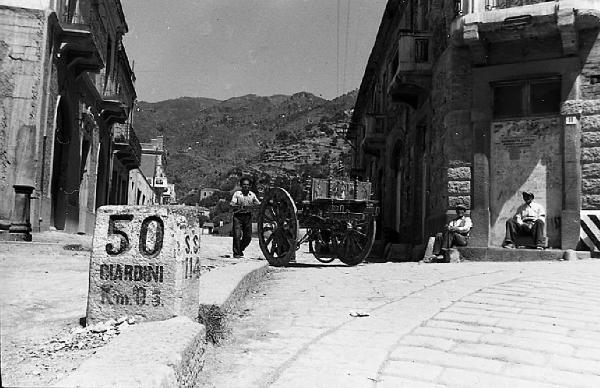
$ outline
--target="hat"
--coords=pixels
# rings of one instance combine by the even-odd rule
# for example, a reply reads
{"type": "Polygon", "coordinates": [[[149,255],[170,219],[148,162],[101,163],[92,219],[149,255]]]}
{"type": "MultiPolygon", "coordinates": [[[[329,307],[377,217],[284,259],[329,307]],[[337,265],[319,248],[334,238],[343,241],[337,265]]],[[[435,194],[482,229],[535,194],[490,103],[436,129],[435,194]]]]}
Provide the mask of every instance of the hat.
{"type": "Polygon", "coordinates": [[[531,197],[532,199],[535,198],[534,194],[531,192],[527,191],[523,191],[522,195],[524,196],[522,197],[531,197]]]}
{"type": "Polygon", "coordinates": [[[455,206],[455,210],[461,210],[465,211],[467,210],[466,206],[460,204],[455,206]]]}

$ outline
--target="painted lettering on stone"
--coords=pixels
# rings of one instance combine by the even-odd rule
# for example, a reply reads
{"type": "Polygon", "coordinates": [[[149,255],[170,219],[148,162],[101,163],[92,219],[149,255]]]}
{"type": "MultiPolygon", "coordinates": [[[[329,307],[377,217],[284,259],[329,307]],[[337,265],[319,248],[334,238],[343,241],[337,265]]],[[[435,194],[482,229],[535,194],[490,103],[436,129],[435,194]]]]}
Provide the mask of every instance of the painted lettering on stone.
{"type": "Polygon", "coordinates": [[[100,280],[123,281],[139,281],[163,283],[164,277],[164,266],[160,265],[149,265],[145,266],[141,265],[102,264],[100,266],[100,280]]]}
{"type": "Polygon", "coordinates": [[[113,288],[112,285],[105,284],[100,287],[101,293],[101,304],[116,305],[133,305],[142,306],[150,304],[154,307],[164,306],[161,300],[161,290],[157,288],[153,288],[151,291],[147,288],[142,286],[134,286],[130,295],[128,295],[120,291],[113,288]]]}

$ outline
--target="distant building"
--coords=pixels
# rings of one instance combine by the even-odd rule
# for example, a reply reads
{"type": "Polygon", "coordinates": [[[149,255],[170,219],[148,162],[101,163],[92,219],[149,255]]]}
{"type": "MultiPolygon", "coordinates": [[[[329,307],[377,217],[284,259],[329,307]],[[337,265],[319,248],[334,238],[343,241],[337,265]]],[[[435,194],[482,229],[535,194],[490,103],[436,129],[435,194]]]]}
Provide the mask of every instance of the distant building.
{"type": "Polygon", "coordinates": [[[132,205],[152,205],[158,203],[154,189],[143,174],[140,169],[132,169],[129,174],[129,185],[128,200],[127,204],[132,205]]]}
{"type": "Polygon", "coordinates": [[[215,226],[214,223],[210,222],[205,222],[202,227],[201,232],[203,234],[212,234],[215,226]]]}
{"type": "Polygon", "coordinates": [[[202,188],[201,190],[200,188],[199,199],[200,200],[202,200],[211,196],[216,192],[220,190],[213,188],[202,188]]]}
{"type": "Polygon", "coordinates": [[[550,246],[565,249],[599,249],[599,233],[584,225],[586,217],[596,218],[600,208],[600,48],[600,1],[484,0],[460,0],[445,2],[389,0],[361,84],[347,137],[354,143],[355,174],[374,182],[374,196],[385,210],[380,213],[377,239],[386,243],[422,244],[445,224],[459,203],[468,207],[474,223],[469,246],[501,246],[504,238],[506,221],[522,202],[521,191],[532,191],[547,211],[546,227],[550,246]]]}
{"type": "Polygon", "coordinates": [[[196,208],[198,214],[208,217],[210,217],[210,209],[209,209],[205,207],[200,206],[196,208]]]}
{"type": "Polygon", "coordinates": [[[0,0],[0,105],[0,225],[10,219],[15,200],[15,186],[32,191],[30,214],[33,232],[52,228],[73,232],[92,233],[94,228],[96,208],[106,204],[127,204],[129,172],[140,165],[140,145],[132,125],[132,109],[136,96],[134,84],[135,80],[123,43],[123,37],[128,28],[119,0],[0,0]]]}
{"type": "Polygon", "coordinates": [[[163,137],[159,136],[146,143],[141,143],[141,162],[140,169],[149,183],[155,189],[158,204],[172,204],[176,203],[175,187],[174,184],[169,184],[165,171],[167,164],[167,154],[164,148],[163,137]]]}

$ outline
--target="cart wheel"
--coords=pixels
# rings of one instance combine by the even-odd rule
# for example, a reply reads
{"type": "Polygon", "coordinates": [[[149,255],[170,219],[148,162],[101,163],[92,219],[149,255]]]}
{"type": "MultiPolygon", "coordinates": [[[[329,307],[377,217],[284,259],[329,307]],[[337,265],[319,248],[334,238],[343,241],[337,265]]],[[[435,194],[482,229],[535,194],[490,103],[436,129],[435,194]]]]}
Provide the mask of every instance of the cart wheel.
{"type": "Polygon", "coordinates": [[[352,266],[357,265],[363,261],[369,254],[374,243],[376,227],[375,220],[371,215],[366,215],[364,220],[355,220],[347,221],[345,228],[342,228],[334,233],[334,241],[338,258],[344,263],[352,266]]]}
{"type": "Polygon", "coordinates": [[[258,217],[258,230],[259,244],[262,251],[269,264],[275,266],[286,266],[289,262],[295,258],[295,252],[297,248],[297,238],[299,227],[296,213],[297,209],[291,197],[287,191],[281,188],[273,188],[266,194],[261,205],[258,217]]]}
{"type": "Polygon", "coordinates": [[[313,240],[309,240],[309,250],[315,257],[319,261],[323,263],[329,263],[335,260],[336,256],[335,252],[331,243],[331,231],[327,230],[319,230],[315,235],[316,238],[313,240]]]}

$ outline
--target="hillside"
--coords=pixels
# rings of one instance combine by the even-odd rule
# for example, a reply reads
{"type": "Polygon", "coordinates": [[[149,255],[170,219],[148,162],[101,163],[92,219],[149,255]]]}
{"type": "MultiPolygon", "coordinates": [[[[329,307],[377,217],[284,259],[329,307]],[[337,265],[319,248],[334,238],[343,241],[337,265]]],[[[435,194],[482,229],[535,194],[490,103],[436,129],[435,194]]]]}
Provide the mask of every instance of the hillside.
{"type": "Polygon", "coordinates": [[[187,97],[153,103],[139,102],[134,121],[136,133],[142,142],[163,134],[168,155],[167,174],[176,187],[179,198],[201,187],[210,187],[230,189],[241,173],[250,174],[263,184],[272,184],[279,177],[289,178],[309,174],[313,176],[328,174],[332,165],[336,170],[341,160],[347,164],[349,147],[344,138],[350,111],[355,103],[356,91],[329,101],[305,92],[288,95],[277,95],[266,97],[251,95],[236,97],[223,101],[205,98],[191,98],[187,97]]]}

